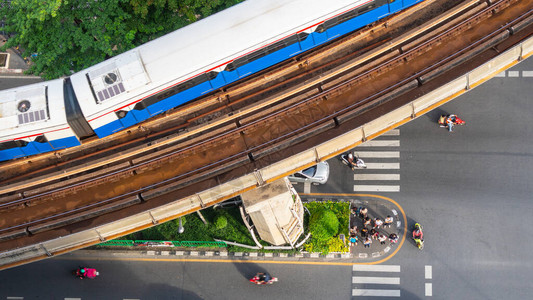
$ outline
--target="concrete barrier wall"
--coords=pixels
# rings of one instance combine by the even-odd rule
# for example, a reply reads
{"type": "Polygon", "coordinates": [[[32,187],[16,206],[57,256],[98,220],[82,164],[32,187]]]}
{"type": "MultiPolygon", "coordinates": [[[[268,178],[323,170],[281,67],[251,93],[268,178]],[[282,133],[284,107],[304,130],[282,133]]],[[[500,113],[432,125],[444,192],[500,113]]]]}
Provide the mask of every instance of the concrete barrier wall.
{"type": "Polygon", "coordinates": [[[360,144],[366,139],[374,137],[389,129],[401,125],[418,116],[449,101],[491,78],[506,69],[511,67],[520,62],[521,58],[530,57],[533,53],[533,36],[522,43],[472,71],[429,93],[401,107],[343,135],[335,138],[308,150],[262,169],[255,174],[249,174],[192,196],[177,200],[172,203],[147,212],[128,217],[93,229],[58,238],[40,245],[26,247],[6,252],[0,254],[0,269],[13,266],[17,262],[21,264],[30,261],[43,258],[50,254],[68,249],[74,249],[83,245],[100,243],[100,237],[107,239],[133,230],[140,229],[153,225],[153,220],[158,221],[164,220],[194,211],[232,197],[255,187],[262,182],[272,181],[314,164],[319,161],[328,159],[360,144]]]}
{"type": "Polygon", "coordinates": [[[528,39],[522,43],[522,58],[524,59],[532,55],[533,55],[533,38],[530,38],[528,39]]]}

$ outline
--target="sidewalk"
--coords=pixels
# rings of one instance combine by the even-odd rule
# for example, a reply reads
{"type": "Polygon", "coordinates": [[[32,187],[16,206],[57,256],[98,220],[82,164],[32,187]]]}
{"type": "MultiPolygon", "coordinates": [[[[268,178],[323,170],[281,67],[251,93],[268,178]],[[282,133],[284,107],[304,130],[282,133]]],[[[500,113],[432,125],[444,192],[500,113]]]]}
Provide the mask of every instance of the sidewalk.
{"type": "Polygon", "coordinates": [[[366,196],[364,197],[357,197],[351,202],[352,212],[350,216],[350,229],[356,228],[355,234],[358,240],[357,245],[351,247],[351,252],[355,258],[366,258],[370,257],[375,258],[390,254],[401,245],[402,238],[405,236],[405,217],[400,209],[397,205],[382,198],[377,198],[366,196]],[[362,207],[368,210],[367,216],[370,221],[370,225],[364,226],[364,218],[361,214],[353,212],[357,209],[362,207]],[[383,222],[387,217],[391,217],[394,221],[389,226],[385,225],[375,226],[375,221],[377,217],[383,222]],[[362,230],[364,227],[368,230],[367,234],[370,239],[371,243],[369,247],[364,246],[365,239],[362,230]],[[389,238],[391,234],[396,234],[398,238],[396,243],[392,243],[389,238]],[[382,234],[387,238],[383,244],[377,238],[382,234]]]}
{"type": "MultiPolygon", "coordinates": [[[[355,246],[350,246],[350,253],[332,253],[325,255],[318,253],[297,253],[291,254],[285,253],[241,252],[229,252],[224,249],[203,251],[193,250],[178,250],[162,247],[149,247],[132,250],[79,250],[62,256],[66,257],[81,256],[88,258],[107,257],[130,259],[159,259],[208,260],[212,259],[227,260],[247,260],[307,262],[354,263],[367,263],[379,261],[393,254],[400,247],[405,236],[405,217],[402,210],[393,200],[386,197],[369,195],[337,196],[330,195],[324,196],[302,196],[302,200],[313,201],[333,201],[350,202],[352,207],[364,206],[368,208],[368,216],[374,218],[378,217],[383,220],[389,215],[395,219],[390,228],[379,228],[378,232],[388,235],[395,232],[398,236],[398,243],[391,245],[388,239],[383,246],[378,240],[372,240],[372,245],[366,249],[361,241],[355,246]]],[[[351,213],[349,225],[358,227],[357,236],[361,238],[362,218],[351,213]]],[[[349,244],[349,237],[346,237],[346,243],[349,244]]],[[[373,226],[367,226],[369,230],[373,226]]]]}
{"type": "MultiPolygon", "coordinates": [[[[0,76],[11,75],[19,75],[23,76],[25,71],[29,68],[28,63],[22,58],[18,52],[11,48],[10,48],[3,52],[0,52],[0,56],[2,56],[0,61],[4,62],[5,60],[4,66],[0,66],[0,76]]],[[[0,34],[0,46],[4,45],[6,41],[6,37],[0,34]]]]}

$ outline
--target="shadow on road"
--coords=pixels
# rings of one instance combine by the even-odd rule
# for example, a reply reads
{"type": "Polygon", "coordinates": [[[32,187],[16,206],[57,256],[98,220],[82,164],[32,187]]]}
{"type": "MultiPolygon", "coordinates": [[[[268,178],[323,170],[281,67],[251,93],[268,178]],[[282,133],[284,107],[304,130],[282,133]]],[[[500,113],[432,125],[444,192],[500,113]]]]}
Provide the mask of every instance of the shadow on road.
{"type": "Polygon", "coordinates": [[[244,278],[249,279],[253,277],[256,273],[261,272],[268,272],[268,270],[254,263],[242,261],[243,262],[235,262],[234,264],[236,268],[239,272],[244,278]]]}

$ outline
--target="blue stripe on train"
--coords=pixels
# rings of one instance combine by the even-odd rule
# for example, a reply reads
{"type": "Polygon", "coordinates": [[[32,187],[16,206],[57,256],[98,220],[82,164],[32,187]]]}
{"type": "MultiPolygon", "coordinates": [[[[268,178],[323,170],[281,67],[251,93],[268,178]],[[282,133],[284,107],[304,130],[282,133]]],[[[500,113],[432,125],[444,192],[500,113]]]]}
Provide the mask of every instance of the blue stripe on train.
{"type": "Polygon", "coordinates": [[[388,4],[381,6],[352,19],[337,25],[321,33],[315,32],[311,33],[305,40],[274,52],[251,62],[232,71],[223,71],[219,73],[216,78],[193,87],[153,104],[143,110],[133,110],[128,112],[126,117],[109,123],[94,130],[98,137],[104,137],[112,134],[120,130],[136,124],[156,115],[183,104],[221,87],[234,82],[257,72],[263,70],[288,58],[301,53],[367,25],[391,14],[415,4],[424,0],[398,0],[388,4]]]}
{"type": "Polygon", "coordinates": [[[12,159],[17,158],[53,151],[76,146],[80,145],[79,140],[74,136],[53,140],[46,143],[33,142],[29,142],[26,146],[22,147],[8,149],[0,151],[0,161],[4,161],[12,159]]]}

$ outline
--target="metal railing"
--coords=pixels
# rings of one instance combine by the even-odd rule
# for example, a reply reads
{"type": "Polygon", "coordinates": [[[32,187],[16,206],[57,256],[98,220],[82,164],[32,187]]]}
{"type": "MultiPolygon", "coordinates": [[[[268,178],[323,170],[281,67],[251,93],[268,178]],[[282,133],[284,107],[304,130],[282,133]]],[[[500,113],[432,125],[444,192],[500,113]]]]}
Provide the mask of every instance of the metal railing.
{"type": "Polygon", "coordinates": [[[100,246],[125,246],[132,247],[136,246],[147,247],[187,247],[191,248],[196,247],[222,248],[227,246],[226,242],[216,241],[172,241],[150,240],[112,240],[97,244],[100,246]]]}

